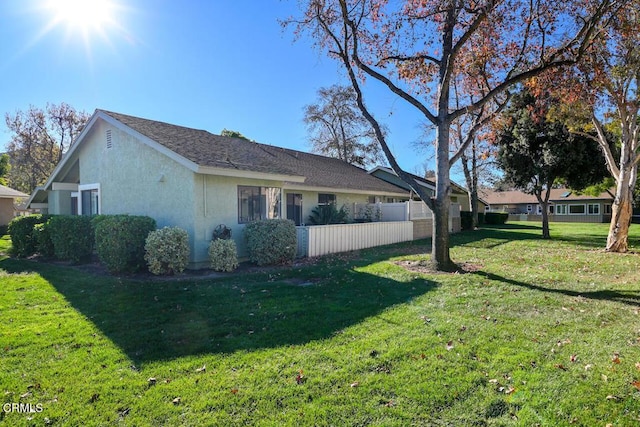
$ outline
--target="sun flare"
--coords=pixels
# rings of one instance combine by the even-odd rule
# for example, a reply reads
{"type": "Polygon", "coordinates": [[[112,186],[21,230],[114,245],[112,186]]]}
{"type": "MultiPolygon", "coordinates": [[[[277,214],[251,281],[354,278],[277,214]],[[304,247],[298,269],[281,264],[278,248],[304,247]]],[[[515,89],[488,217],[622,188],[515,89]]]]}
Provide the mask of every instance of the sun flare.
{"type": "Polygon", "coordinates": [[[114,4],[109,0],[50,0],[48,6],[49,11],[52,13],[52,20],[57,24],[62,24],[66,25],[68,30],[72,31],[76,30],[80,30],[86,34],[91,31],[102,32],[107,25],[113,20],[113,14],[114,4]]]}

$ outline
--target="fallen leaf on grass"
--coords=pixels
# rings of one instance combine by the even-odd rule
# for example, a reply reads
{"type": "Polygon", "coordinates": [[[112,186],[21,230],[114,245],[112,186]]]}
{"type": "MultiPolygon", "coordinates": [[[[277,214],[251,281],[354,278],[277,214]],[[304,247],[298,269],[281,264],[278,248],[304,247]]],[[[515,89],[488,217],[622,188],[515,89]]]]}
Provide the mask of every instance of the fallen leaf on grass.
{"type": "Polygon", "coordinates": [[[618,353],[614,353],[613,357],[612,358],[612,362],[615,364],[620,364],[621,362],[620,358],[618,353]]]}
{"type": "Polygon", "coordinates": [[[574,363],[578,361],[576,360],[578,359],[576,354],[574,354],[570,356],[570,361],[574,363]]]}
{"type": "Polygon", "coordinates": [[[453,341],[449,341],[446,346],[447,351],[451,351],[454,347],[453,345],[453,341]]]}
{"type": "Polygon", "coordinates": [[[229,391],[233,394],[236,395],[238,393],[238,389],[237,388],[233,388],[229,391]]]}
{"type": "Polygon", "coordinates": [[[303,370],[300,370],[296,377],[296,383],[298,384],[302,384],[306,381],[306,377],[303,374],[303,370]]]}
{"type": "Polygon", "coordinates": [[[148,384],[151,385],[155,385],[157,381],[158,380],[154,377],[150,377],[148,380],[148,384]]]}
{"type": "Polygon", "coordinates": [[[206,370],[206,365],[204,365],[200,368],[196,369],[196,373],[198,373],[205,372],[206,370]]]}
{"type": "Polygon", "coordinates": [[[636,380],[637,381],[634,381],[630,384],[632,385],[637,389],[640,391],[640,381],[636,380]]]}
{"type": "Polygon", "coordinates": [[[640,362],[636,362],[638,363],[635,363],[635,367],[639,370],[640,370],[640,362]]]}
{"type": "Polygon", "coordinates": [[[569,370],[562,364],[555,364],[554,367],[558,369],[560,369],[564,371],[565,371],[569,370]]]}
{"type": "Polygon", "coordinates": [[[613,395],[609,395],[605,398],[608,400],[611,400],[616,401],[620,399],[618,396],[613,395]]]}
{"type": "Polygon", "coordinates": [[[175,405],[177,405],[181,403],[181,398],[179,397],[177,397],[173,399],[172,402],[175,405]]]}
{"type": "Polygon", "coordinates": [[[354,388],[359,386],[359,381],[358,383],[357,381],[352,383],[351,382],[350,387],[354,388]]]}

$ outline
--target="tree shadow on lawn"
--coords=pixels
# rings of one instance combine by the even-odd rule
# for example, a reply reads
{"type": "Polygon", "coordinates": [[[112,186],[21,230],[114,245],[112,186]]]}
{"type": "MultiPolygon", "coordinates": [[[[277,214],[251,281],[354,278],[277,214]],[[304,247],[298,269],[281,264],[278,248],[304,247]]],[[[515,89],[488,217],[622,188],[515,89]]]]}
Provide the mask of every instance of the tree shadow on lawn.
{"type": "Polygon", "coordinates": [[[267,273],[235,276],[223,279],[164,281],[139,281],[91,275],[72,268],[8,259],[0,262],[0,267],[10,273],[33,272],[41,275],[79,312],[96,325],[109,339],[123,350],[136,365],[159,360],[168,360],[183,356],[213,353],[221,353],[304,344],[314,340],[326,339],[394,305],[408,302],[436,287],[437,283],[417,278],[404,282],[356,271],[352,268],[324,266],[301,269],[298,276],[267,273]]]}
{"type": "Polygon", "coordinates": [[[496,274],[482,271],[476,271],[471,273],[483,277],[487,279],[521,287],[536,291],[559,294],[572,297],[579,297],[596,300],[603,300],[620,303],[636,307],[640,307],[640,292],[615,290],[611,289],[595,291],[580,292],[575,290],[550,288],[506,278],[496,274]]]}

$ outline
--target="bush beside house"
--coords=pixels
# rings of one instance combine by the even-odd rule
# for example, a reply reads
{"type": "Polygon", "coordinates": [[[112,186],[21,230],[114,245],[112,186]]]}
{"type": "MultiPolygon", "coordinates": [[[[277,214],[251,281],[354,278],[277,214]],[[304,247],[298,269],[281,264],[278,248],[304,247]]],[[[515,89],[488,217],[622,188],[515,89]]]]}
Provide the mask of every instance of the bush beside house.
{"type": "Polygon", "coordinates": [[[188,264],[190,252],[189,243],[189,237],[187,231],[178,227],[165,227],[161,229],[152,231],[148,235],[146,239],[144,248],[145,252],[144,258],[147,262],[150,273],[158,275],[171,275],[182,272],[188,264]]]}
{"type": "Polygon", "coordinates": [[[35,254],[38,250],[38,238],[34,227],[38,224],[46,223],[51,216],[39,214],[34,215],[22,216],[13,219],[10,223],[8,228],[8,232],[11,238],[14,254],[19,257],[27,257],[35,254]]]}
{"type": "Polygon", "coordinates": [[[57,215],[51,217],[43,226],[39,233],[43,233],[41,239],[41,254],[46,256],[42,251],[48,251],[46,239],[47,233],[53,247],[53,252],[56,258],[75,262],[79,262],[90,258],[93,252],[94,242],[94,235],[91,218],[87,216],[67,215],[57,215]]]}
{"type": "Polygon", "coordinates": [[[236,269],[239,265],[237,255],[237,248],[234,240],[226,239],[214,239],[210,244],[208,252],[211,268],[216,271],[230,272],[236,269]]]}
{"type": "Polygon", "coordinates": [[[97,254],[100,259],[112,273],[140,271],[146,267],[145,256],[145,244],[148,234],[156,229],[156,222],[153,218],[145,216],[113,215],[98,220],[95,229],[95,239],[97,254]]]}
{"type": "Polygon", "coordinates": [[[485,224],[494,225],[502,225],[506,223],[508,218],[508,213],[496,212],[486,212],[485,215],[484,220],[485,224]]]}
{"type": "Polygon", "coordinates": [[[293,221],[284,219],[272,219],[250,222],[245,229],[245,235],[247,243],[247,247],[250,260],[258,265],[269,265],[286,264],[292,262],[295,257],[297,249],[297,238],[295,225],[293,221]]]}

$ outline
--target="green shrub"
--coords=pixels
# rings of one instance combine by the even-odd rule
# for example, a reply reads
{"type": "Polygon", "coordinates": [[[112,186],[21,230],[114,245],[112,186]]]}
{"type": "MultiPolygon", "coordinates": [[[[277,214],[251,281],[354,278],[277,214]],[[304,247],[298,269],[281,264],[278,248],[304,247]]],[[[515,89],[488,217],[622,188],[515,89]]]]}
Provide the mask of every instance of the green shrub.
{"type": "Polygon", "coordinates": [[[496,212],[487,212],[484,216],[484,221],[486,224],[493,225],[501,225],[506,223],[508,218],[508,213],[496,212]]]}
{"type": "Polygon", "coordinates": [[[54,250],[54,255],[61,260],[68,260],[78,262],[85,260],[91,257],[93,251],[94,241],[93,229],[91,225],[91,217],[87,216],[69,215],[55,215],[49,220],[47,225],[54,250]]]}
{"type": "Polygon", "coordinates": [[[233,240],[219,239],[211,240],[208,251],[211,268],[216,271],[220,271],[229,272],[234,270],[238,267],[237,248],[235,243],[233,240]]]}
{"type": "Polygon", "coordinates": [[[139,271],[146,267],[145,258],[145,242],[149,233],[156,229],[156,223],[154,219],[146,216],[112,215],[108,215],[98,220],[95,227],[95,243],[97,252],[100,259],[112,273],[123,272],[134,272],[139,271]]]}
{"type": "Polygon", "coordinates": [[[4,236],[4,235],[8,234],[8,225],[0,225],[0,237],[4,236]]]}
{"type": "Polygon", "coordinates": [[[51,238],[50,227],[50,219],[46,222],[34,225],[34,233],[37,243],[37,247],[36,251],[41,255],[48,258],[52,258],[55,254],[53,242],[51,238]]]}
{"type": "Polygon", "coordinates": [[[297,239],[295,226],[292,220],[278,219],[266,220],[256,221],[248,224],[245,229],[249,259],[259,265],[285,264],[291,262],[295,257],[297,249],[297,239]]]}
{"type": "Polygon", "coordinates": [[[472,212],[468,211],[462,211],[460,212],[461,220],[461,226],[462,230],[468,230],[472,229],[473,223],[473,217],[472,212]]]}
{"type": "Polygon", "coordinates": [[[338,210],[334,204],[329,204],[327,205],[319,205],[312,210],[308,220],[309,224],[314,225],[343,224],[349,222],[349,209],[345,204],[338,210]]]}
{"type": "Polygon", "coordinates": [[[483,212],[479,212],[478,215],[478,226],[485,224],[485,213],[483,212]]]}
{"type": "Polygon", "coordinates": [[[14,254],[19,257],[27,257],[36,253],[38,249],[38,241],[35,233],[34,226],[46,222],[50,217],[49,215],[35,214],[32,215],[16,217],[9,223],[8,232],[11,237],[12,245],[14,254]]]}
{"type": "Polygon", "coordinates": [[[144,248],[145,252],[144,258],[147,262],[150,272],[157,275],[172,275],[177,272],[182,272],[188,264],[190,252],[189,243],[189,237],[187,231],[178,227],[165,227],[161,229],[152,231],[147,236],[144,248]]]}

